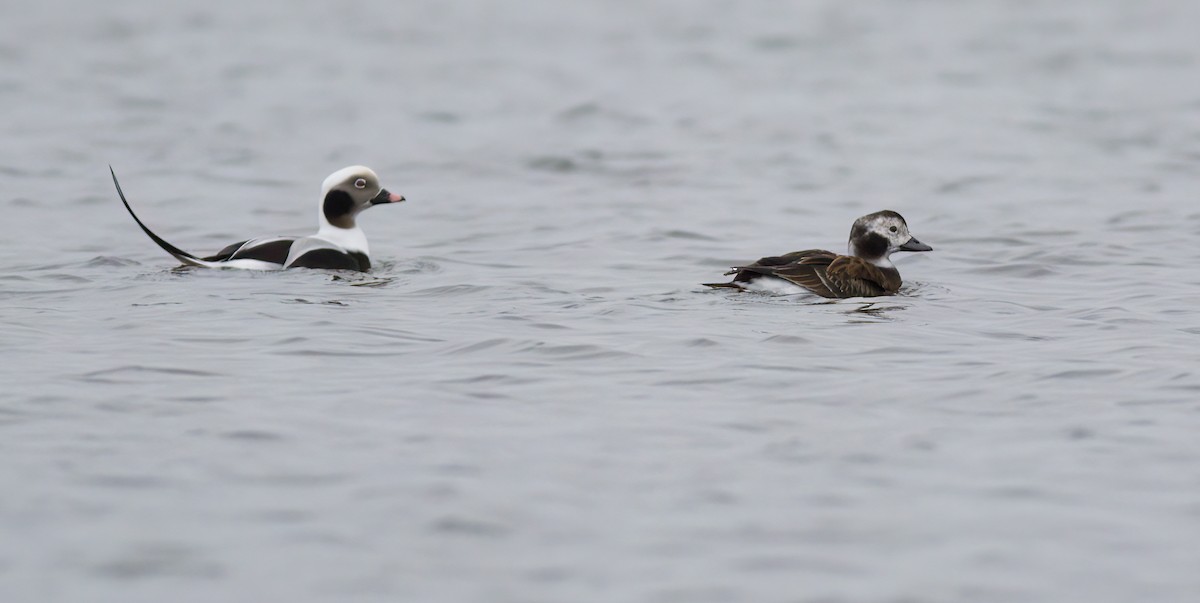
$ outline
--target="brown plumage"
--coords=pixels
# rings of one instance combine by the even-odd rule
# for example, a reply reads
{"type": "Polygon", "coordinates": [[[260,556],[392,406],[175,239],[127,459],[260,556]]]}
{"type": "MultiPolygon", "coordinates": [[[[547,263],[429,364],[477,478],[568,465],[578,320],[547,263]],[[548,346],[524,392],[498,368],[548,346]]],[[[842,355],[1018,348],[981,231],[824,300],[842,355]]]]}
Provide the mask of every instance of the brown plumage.
{"type": "Polygon", "coordinates": [[[867,297],[891,295],[898,291],[902,283],[899,273],[888,257],[896,251],[927,251],[932,249],[911,236],[902,217],[895,212],[885,210],[859,218],[853,226],[849,243],[849,255],[840,255],[829,251],[814,249],[763,258],[750,265],[735,267],[726,275],[735,275],[732,281],[725,283],[706,283],[709,287],[743,290],[759,279],[779,279],[804,288],[818,295],[829,298],[867,297]]]}

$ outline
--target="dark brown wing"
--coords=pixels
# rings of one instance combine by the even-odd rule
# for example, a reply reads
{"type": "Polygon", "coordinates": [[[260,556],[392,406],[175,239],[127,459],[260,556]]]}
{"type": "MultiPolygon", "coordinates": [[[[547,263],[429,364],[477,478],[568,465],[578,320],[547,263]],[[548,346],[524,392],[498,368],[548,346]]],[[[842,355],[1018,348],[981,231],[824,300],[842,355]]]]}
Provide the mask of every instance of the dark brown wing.
{"type": "Polygon", "coordinates": [[[215,254],[201,259],[207,261],[222,261],[227,260],[239,249],[249,241],[243,241],[232,244],[224,248],[215,254]]]}
{"type": "Polygon", "coordinates": [[[787,280],[806,288],[820,295],[828,297],[837,297],[830,289],[822,284],[821,278],[815,270],[819,269],[823,275],[824,267],[829,265],[838,255],[832,252],[816,249],[810,249],[777,256],[763,257],[753,264],[733,268],[727,275],[735,275],[730,283],[705,283],[709,287],[743,289],[744,285],[759,278],[773,276],[787,280]]]}
{"type": "Polygon", "coordinates": [[[733,286],[766,276],[780,278],[805,288],[818,295],[829,298],[868,297],[892,294],[899,288],[900,282],[898,271],[882,269],[860,258],[848,256],[841,256],[824,250],[808,250],[764,259],[751,265],[737,268],[734,280],[724,286],[733,286]]]}
{"type": "Polygon", "coordinates": [[[256,245],[248,245],[234,253],[231,259],[251,259],[283,265],[286,261],[294,239],[280,239],[256,245]]]}
{"type": "Polygon", "coordinates": [[[279,238],[256,244],[256,240],[245,241],[227,246],[215,255],[203,258],[206,261],[226,261],[240,259],[247,259],[258,260],[283,265],[287,258],[294,239],[286,238],[279,238]]]}
{"type": "Polygon", "coordinates": [[[826,279],[838,293],[838,297],[869,297],[893,294],[899,287],[900,281],[898,273],[895,269],[885,270],[861,258],[849,256],[839,256],[827,267],[825,275],[826,279]]]}
{"type": "Polygon", "coordinates": [[[780,278],[805,288],[818,295],[831,298],[842,297],[839,287],[831,283],[826,275],[828,268],[837,258],[835,253],[819,250],[810,250],[806,252],[797,252],[778,257],[790,261],[778,264],[764,264],[760,262],[741,268],[735,280],[749,281],[764,276],[780,278]]]}
{"type": "Polygon", "coordinates": [[[760,259],[750,266],[782,266],[806,260],[819,263],[825,258],[832,260],[838,256],[832,252],[818,249],[811,249],[809,250],[797,251],[778,256],[765,257],[760,259]]]}

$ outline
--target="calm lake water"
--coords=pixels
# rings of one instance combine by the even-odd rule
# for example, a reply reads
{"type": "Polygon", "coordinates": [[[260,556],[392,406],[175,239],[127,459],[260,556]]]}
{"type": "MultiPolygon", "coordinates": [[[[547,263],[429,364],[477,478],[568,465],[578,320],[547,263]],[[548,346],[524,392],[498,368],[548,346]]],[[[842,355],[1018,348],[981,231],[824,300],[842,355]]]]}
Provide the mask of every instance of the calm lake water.
{"type": "Polygon", "coordinates": [[[0,601],[847,602],[1191,602],[1200,600],[1200,51],[1200,3],[1155,1],[637,2],[157,2],[44,2],[0,8],[0,379],[0,601]],[[140,217],[172,243],[201,254],[249,236],[312,232],[321,179],[339,167],[362,163],[410,201],[362,215],[377,269],[367,275],[306,271],[255,273],[180,269],[129,220],[108,179],[112,163],[140,217]],[[898,256],[903,295],[869,302],[705,290],[728,266],[807,247],[842,250],[853,219],[881,208],[899,211],[932,253],[898,256]]]}

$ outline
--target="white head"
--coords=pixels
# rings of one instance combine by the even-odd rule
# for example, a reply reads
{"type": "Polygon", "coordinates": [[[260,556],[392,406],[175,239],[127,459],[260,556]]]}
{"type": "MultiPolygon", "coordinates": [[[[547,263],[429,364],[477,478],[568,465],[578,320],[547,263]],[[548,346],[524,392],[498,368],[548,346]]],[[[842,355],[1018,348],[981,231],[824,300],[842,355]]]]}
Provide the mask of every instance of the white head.
{"type": "Polygon", "coordinates": [[[860,217],[853,225],[848,244],[848,254],[865,259],[879,266],[888,267],[892,266],[888,256],[898,251],[931,251],[931,247],[922,243],[910,234],[904,218],[894,211],[885,210],[860,217]]]}
{"type": "Polygon", "coordinates": [[[323,181],[319,216],[321,232],[331,229],[357,229],[355,218],[361,211],[378,204],[397,203],[405,200],[403,196],[391,193],[382,187],[375,172],[364,166],[352,166],[336,171],[323,181]]]}

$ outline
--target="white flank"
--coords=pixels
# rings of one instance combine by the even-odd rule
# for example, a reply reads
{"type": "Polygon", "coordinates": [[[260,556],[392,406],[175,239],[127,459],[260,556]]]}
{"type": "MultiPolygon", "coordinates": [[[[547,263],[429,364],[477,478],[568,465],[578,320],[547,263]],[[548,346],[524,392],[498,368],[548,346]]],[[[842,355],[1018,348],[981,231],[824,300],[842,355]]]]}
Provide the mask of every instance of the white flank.
{"type": "Polygon", "coordinates": [[[250,270],[273,271],[283,270],[283,266],[279,264],[260,260],[250,259],[236,259],[229,261],[221,262],[212,264],[212,267],[250,270]]]}
{"type": "Polygon", "coordinates": [[[773,277],[763,276],[743,285],[749,291],[764,292],[779,295],[792,295],[810,292],[808,290],[785,280],[773,277]]]}

